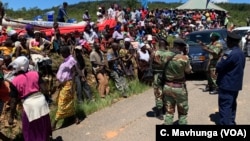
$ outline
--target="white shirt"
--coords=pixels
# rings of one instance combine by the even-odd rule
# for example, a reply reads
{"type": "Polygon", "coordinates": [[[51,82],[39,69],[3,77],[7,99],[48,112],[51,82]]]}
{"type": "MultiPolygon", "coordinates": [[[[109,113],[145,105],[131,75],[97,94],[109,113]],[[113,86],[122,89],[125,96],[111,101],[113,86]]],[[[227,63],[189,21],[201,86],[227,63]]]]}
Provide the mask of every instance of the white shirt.
{"type": "Polygon", "coordinates": [[[131,11],[130,15],[131,13],[131,20],[136,20],[136,13],[133,11],[131,11]]]}
{"type": "Polygon", "coordinates": [[[115,11],[110,7],[108,10],[108,18],[114,19],[115,17],[115,11]]]}
{"type": "Polygon", "coordinates": [[[83,33],[83,37],[88,43],[93,44],[95,39],[98,38],[97,34],[95,32],[91,31],[89,35],[87,32],[85,32],[83,33]]]}
{"type": "Polygon", "coordinates": [[[124,38],[123,34],[118,32],[119,31],[115,31],[112,35],[112,38],[115,39],[123,39],[124,38]]]}
{"type": "Polygon", "coordinates": [[[142,52],[140,48],[138,51],[139,55],[139,59],[142,60],[146,60],[144,61],[149,62],[150,58],[149,52],[146,50],[146,53],[142,52]]]}
{"type": "Polygon", "coordinates": [[[117,20],[122,23],[122,22],[124,18],[124,14],[126,14],[122,11],[120,11],[118,10],[116,14],[117,20]]]}
{"type": "Polygon", "coordinates": [[[97,12],[97,16],[103,15],[102,14],[102,13],[98,11],[97,12]]]}

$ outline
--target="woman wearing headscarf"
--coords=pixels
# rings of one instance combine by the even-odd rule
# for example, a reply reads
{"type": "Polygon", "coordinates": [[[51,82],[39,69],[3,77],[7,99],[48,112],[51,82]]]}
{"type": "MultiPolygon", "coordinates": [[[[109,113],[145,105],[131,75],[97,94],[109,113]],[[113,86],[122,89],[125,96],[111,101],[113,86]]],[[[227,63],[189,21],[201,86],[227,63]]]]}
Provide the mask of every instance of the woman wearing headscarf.
{"type": "Polygon", "coordinates": [[[51,123],[49,113],[50,112],[49,107],[44,95],[40,92],[40,91],[44,89],[44,84],[43,86],[42,80],[37,71],[28,71],[29,65],[29,60],[27,57],[23,56],[19,56],[13,61],[8,65],[12,67],[12,68],[15,74],[15,78],[12,81],[13,85],[14,85],[17,91],[19,99],[22,101],[23,110],[22,113],[22,126],[23,136],[25,141],[47,141],[52,136],[51,123]]]}

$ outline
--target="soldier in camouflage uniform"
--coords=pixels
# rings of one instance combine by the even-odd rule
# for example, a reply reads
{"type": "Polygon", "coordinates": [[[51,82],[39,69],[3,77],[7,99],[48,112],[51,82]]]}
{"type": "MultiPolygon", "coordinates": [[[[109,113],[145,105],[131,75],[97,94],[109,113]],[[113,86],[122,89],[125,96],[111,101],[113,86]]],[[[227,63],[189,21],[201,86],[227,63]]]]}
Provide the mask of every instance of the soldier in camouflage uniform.
{"type": "Polygon", "coordinates": [[[164,76],[163,80],[164,84],[163,88],[163,92],[166,111],[164,122],[165,125],[172,125],[173,123],[174,115],[176,106],[177,106],[178,114],[178,123],[179,125],[183,125],[187,124],[187,116],[189,107],[188,104],[188,95],[185,82],[185,74],[187,73],[191,73],[192,68],[190,64],[188,56],[186,54],[186,43],[181,39],[175,39],[174,42],[173,51],[166,57],[168,58],[164,69],[164,76]]]}
{"type": "Polygon", "coordinates": [[[163,120],[163,104],[162,87],[163,87],[162,80],[164,65],[166,63],[164,63],[171,52],[167,50],[168,42],[163,39],[162,38],[159,42],[159,47],[152,55],[153,60],[152,67],[154,71],[154,78],[153,85],[154,89],[155,101],[156,106],[155,115],[158,119],[163,120]]]}
{"type": "Polygon", "coordinates": [[[214,32],[210,34],[211,43],[207,46],[203,43],[200,40],[199,42],[203,49],[209,53],[209,62],[207,72],[207,79],[208,83],[205,89],[204,88],[204,92],[209,91],[210,94],[217,94],[217,86],[216,82],[217,76],[215,71],[218,60],[219,59],[223,49],[223,45],[222,44],[219,40],[220,36],[219,33],[214,32]]]}

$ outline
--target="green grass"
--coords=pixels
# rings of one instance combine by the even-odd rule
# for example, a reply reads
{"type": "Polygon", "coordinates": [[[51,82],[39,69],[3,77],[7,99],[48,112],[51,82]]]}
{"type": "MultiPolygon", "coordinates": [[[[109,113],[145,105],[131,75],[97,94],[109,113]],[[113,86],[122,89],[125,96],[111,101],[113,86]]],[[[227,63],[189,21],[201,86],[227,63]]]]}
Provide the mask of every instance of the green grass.
{"type": "MultiPolygon", "coordinates": [[[[122,99],[123,99],[118,91],[115,86],[114,82],[111,79],[109,82],[110,90],[110,94],[108,95],[104,98],[100,98],[98,93],[96,89],[92,87],[92,91],[94,98],[94,100],[90,101],[86,100],[82,103],[78,103],[76,98],[75,101],[76,113],[79,118],[80,116],[80,119],[83,119],[89,115],[102,109],[106,107],[108,107],[122,99]]],[[[129,86],[129,90],[127,94],[129,96],[130,96],[142,93],[144,91],[150,88],[149,86],[141,83],[137,80],[131,80],[133,81],[128,81],[129,86]]],[[[51,115],[51,121],[54,122],[54,119],[57,108],[56,105],[55,105],[51,107],[50,117],[51,115]]],[[[58,121],[57,127],[61,127],[64,124],[68,124],[64,122],[68,122],[62,119],[58,121]]]]}
{"type": "MultiPolygon", "coordinates": [[[[106,107],[110,106],[114,103],[122,99],[121,95],[120,94],[116,89],[113,81],[110,81],[110,94],[108,95],[104,98],[100,98],[99,95],[97,91],[93,91],[95,99],[94,101],[85,101],[81,104],[76,104],[77,113],[84,113],[87,115],[91,114],[106,107]]],[[[133,80],[129,82],[129,90],[127,94],[129,96],[141,93],[149,88],[150,87],[146,85],[141,83],[137,80],[133,80]]]]}

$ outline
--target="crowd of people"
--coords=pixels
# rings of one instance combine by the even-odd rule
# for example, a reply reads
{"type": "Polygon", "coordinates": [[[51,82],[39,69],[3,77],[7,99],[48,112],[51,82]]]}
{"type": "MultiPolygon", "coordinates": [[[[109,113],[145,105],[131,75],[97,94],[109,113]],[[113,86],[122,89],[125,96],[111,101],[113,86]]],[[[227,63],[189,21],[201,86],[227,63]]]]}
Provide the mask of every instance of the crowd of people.
{"type": "MultiPolygon", "coordinates": [[[[123,8],[119,5],[113,4],[106,10],[103,6],[98,7],[97,16],[97,22],[93,21],[86,10],[83,16],[83,20],[87,22],[82,33],[77,31],[65,34],[61,34],[58,22],[65,22],[64,16],[68,17],[66,10],[68,4],[65,2],[61,8],[57,19],[54,23],[51,37],[46,36],[43,32],[38,31],[34,31],[34,26],[29,24],[25,27],[26,32],[20,34],[15,30],[7,27],[6,30],[1,32],[7,36],[0,49],[2,51],[0,59],[1,101],[7,103],[10,107],[10,115],[9,124],[13,124],[13,120],[15,116],[17,103],[21,102],[23,107],[22,116],[22,130],[24,135],[25,141],[43,141],[47,140],[52,136],[52,132],[56,127],[58,120],[73,116],[76,124],[80,124],[80,120],[75,113],[74,100],[74,95],[76,91],[77,101],[80,105],[85,100],[91,100],[95,99],[90,85],[87,80],[88,75],[93,74],[94,76],[100,98],[104,98],[110,94],[110,85],[109,81],[113,80],[116,87],[122,97],[126,98],[129,90],[128,85],[129,81],[137,79],[141,82],[154,87],[155,101],[157,109],[156,116],[163,120],[163,114],[165,114],[164,124],[173,124],[173,120],[176,104],[178,108],[179,124],[187,124],[188,104],[188,97],[185,80],[185,73],[191,73],[192,68],[187,55],[187,45],[184,40],[186,35],[191,32],[198,30],[203,30],[215,28],[228,28],[228,17],[227,12],[211,10],[192,10],[192,11],[165,9],[158,9],[150,10],[142,8],[135,9],[123,8]],[[50,96],[52,95],[49,87],[44,85],[47,77],[54,77],[57,79],[59,91],[57,98],[57,110],[55,118],[55,122],[51,124],[49,116],[50,110],[48,105],[51,101],[50,96]],[[101,32],[96,24],[106,19],[114,19],[117,23],[115,27],[106,26],[101,32]],[[57,54],[63,57],[62,61],[55,71],[51,67],[54,62],[49,56],[57,54]],[[169,35],[175,38],[172,47],[168,40],[169,35]],[[86,57],[91,62],[91,68],[86,68],[86,57]]],[[[214,74],[218,75],[218,84],[211,77],[210,87],[219,91],[219,95],[220,114],[222,118],[221,124],[236,124],[229,116],[235,117],[236,107],[236,95],[243,85],[238,82],[237,89],[229,89],[224,75],[233,71],[242,72],[238,79],[242,82],[244,65],[243,58],[235,59],[239,57],[232,53],[235,51],[240,54],[240,52],[237,47],[238,36],[229,34],[228,41],[228,47],[233,48],[233,51],[225,52],[224,56],[217,51],[218,58],[218,63],[212,64],[210,69],[214,74]],[[230,99],[230,103],[234,105],[233,111],[228,112],[230,109],[224,107],[227,99],[225,95],[228,94],[233,95],[230,99]],[[237,65],[237,70],[223,70],[232,63],[237,65]],[[238,65],[235,61],[242,61],[242,65],[238,65]],[[230,56],[234,56],[233,61],[229,61],[230,56]]],[[[217,49],[223,46],[217,45],[212,46],[217,49]]],[[[217,34],[215,33],[211,36],[217,39],[217,34]]],[[[231,83],[232,87],[236,81],[231,83]]]]}

